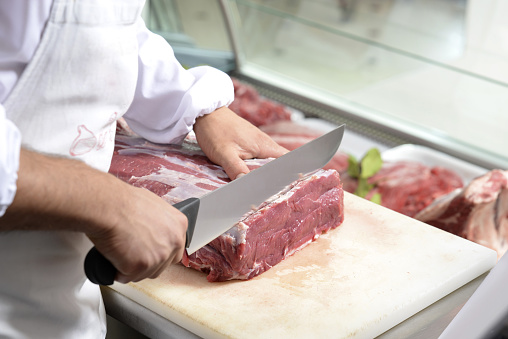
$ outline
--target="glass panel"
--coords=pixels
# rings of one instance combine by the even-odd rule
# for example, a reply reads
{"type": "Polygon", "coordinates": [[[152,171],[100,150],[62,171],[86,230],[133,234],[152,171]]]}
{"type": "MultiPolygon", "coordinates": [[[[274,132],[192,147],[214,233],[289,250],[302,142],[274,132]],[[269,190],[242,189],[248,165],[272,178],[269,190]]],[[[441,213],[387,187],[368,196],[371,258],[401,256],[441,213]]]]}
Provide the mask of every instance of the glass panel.
{"type": "Polygon", "coordinates": [[[420,138],[446,147],[494,166],[508,168],[508,40],[507,1],[464,0],[250,0],[227,0],[236,22],[235,31],[239,48],[240,72],[297,92],[387,126],[396,127],[420,138]]]}
{"type": "Polygon", "coordinates": [[[248,9],[262,11],[270,15],[301,22],[307,25],[371,45],[377,46],[403,54],[409,54],[419,58],[426,58],[437,61],[443,61],[462,55],[464,47],[465,0],[448,1],[444,0],[399,1],[393,0],[319,0],[315,1],[289,0],[282,1],[250,0],[252,1],[237,1],[244,5],[242,17],[250,17],[248,9]]]}
{"type": "Polygon", "coordinates": [[[164,37],[172,46],[178,59],[184,66],[189,67],[206,64],[216,67],[225,71],[229,71],[235,68],[234,55],[231,49],[230,41],[219,0],[148,0],[145,9],[144,16],[148,29],[164,37]]]}

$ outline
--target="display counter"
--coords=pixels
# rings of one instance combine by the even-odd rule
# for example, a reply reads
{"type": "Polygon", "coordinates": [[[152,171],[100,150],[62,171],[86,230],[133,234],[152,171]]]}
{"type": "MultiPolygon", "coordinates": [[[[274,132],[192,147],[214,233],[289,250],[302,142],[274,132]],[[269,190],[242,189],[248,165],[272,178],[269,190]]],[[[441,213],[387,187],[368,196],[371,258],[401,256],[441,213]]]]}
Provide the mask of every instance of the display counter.
{"type": "MultiPolygon", "coordinates": [[[[157,25],[153,30],[165,33],[184,65],[212,64],[247,80],[251,80],[264,94],[297,106],[310,115],[319,115],[327,120],[350,122],[349,127],[366,135],[383,135],[389,144],[411,143],[422,144],[488,168],[508,168],[507,138],[508,114],[508,52],[503,37],[506,27],[503,15],[508,9],[508,0],[497,0],[371,1],[324,0],[316,1],[290,0],[281,1],[249,0],[195,1],[149,1],[151,9],[163,3],[171,3],[180,23],[174,31],[157,25]],[[172,39],[167,32],[188,37],[187,44],[182,44],[180,39],[172,39]],[[196,53],[202,56],[196,61],[196,53]],[[188,51],[193,46],[194,54],[188,51]]],[[[172,22],[158,7],[147,22],[172,22]]]]}
{"type": "MultiPolygon", "coordinates": [[[[145,16],[149,28],[165,37],[172,45],[178,58],[185,67],[207,64],[220,68],[243,82],[254,86],[260,94],[301,112],[306,118],[317,118],[332,124],[347,124],[348,131],[342,148],[358,157],[373,146],[386,151],[404,144],[421,145],[459,159],[472,166],[486,170],[497,168],[508,169],[508,49],[505,43],[507,0],[435,0],[431,1],[319,0],[314,1],[294,0],[192,0],[170,1],[148,0],[145,16]]],[[[437,338],[485,278],[486,273],[460,287],[381,335],[380,338],[437,338]]],[[[103,293],[108,314],[151,338],[191,338],[197,335],[113,289],[105,287],[103,293]]]]}

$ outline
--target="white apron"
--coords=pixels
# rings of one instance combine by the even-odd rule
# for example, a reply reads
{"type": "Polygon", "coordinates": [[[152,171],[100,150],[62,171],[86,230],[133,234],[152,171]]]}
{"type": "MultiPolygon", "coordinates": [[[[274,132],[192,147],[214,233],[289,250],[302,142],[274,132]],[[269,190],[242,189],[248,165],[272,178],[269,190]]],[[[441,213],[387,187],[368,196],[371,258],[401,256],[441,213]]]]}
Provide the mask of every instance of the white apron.
{"type": "MultiPolygon", "coordinates": [[[[8,118],[16,124],[22,133],[22,142],[25,146],[42,152],[80,159],[100,170],[108,171],[113,150],[116,120],[124,114],[133,100],[136,83],[138,62],[137,56],[136,23],[144,1],[108,0],[75,1],[56,0],[53,5],[50,17],[35,55],[4,104],[8,118]]],[[[19,338],[99,338],[105,337],[105,314],[99,288],[86,279],[83,269],[84,257],[92,245],[84,234],[75,232],[14,231],[0,234],[0,337],[19,338]]]]}

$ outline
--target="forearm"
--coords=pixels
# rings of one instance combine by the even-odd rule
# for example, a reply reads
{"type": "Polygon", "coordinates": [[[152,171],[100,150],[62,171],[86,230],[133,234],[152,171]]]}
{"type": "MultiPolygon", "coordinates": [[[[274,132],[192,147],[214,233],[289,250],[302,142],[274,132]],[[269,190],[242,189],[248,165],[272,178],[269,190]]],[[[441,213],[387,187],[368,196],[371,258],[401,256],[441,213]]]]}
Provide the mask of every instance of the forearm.
{"type": "Polygon", "coordinates": [[[112,199],[112,189],[99,190],[104,187],[115,187],[118,191],[123,188],[118,184],[119,180],[108,174],[96,170],[79,161],[44,155],[24,149],[22,149],[20,156],[20,166],[18,174],[17,191],[13,202],[4,215],[0,220],[0,230],[30,229],[47,230],[68,230],[79,231],[87,233],[101,231],[100,219],[108,217],[106,202],[112,199]]]}
{"type": "Polygon", "coordinates": [[[84,232],[104,256],[111,261],[118,271],[117,280],[122,282],[137,281],[148,277],[155,278],[170,264],[180,261],[184,250],[187,221],[185,215],[148,190],[131,186],[109,174],[98,171],[79,161],[48,156],[22,149],[18,174],[17,192],[13,202],[7,209],[6,214],[0,218],[0,231],[19,230],[62,230],[84,232]]]}

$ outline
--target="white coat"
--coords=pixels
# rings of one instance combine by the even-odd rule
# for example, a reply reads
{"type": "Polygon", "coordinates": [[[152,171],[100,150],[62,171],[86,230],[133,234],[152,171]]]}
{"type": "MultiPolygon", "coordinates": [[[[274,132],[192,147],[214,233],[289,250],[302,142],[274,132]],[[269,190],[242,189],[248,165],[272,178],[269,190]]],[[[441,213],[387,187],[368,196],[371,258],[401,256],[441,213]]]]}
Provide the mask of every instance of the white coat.
{"type": "MultiPolygon", "coordinates": [[[[21,133],[23,145],[39,151],[82,160],[101,171],[108,171],[113,149],[116,120],[124,116],[133,130],[152,141],[171,143],[180,142],[190,130],[197,117],[229,104],[233,98],[233,87],[228,76],[207,66],[186,71],[177,63],[171,49],[163,39],[149,32],[140,18],[143,0],[37,0],[0,1],[0,114],[0,125],[16,126],[21,133]]],[[[13,231],[0,233],[0,337],[19,338],[100,338],[105,336],[105,315],[99,288],[88,281],[83,272],[83,258],[92,245],[84,234],[64,231],[13,231]]],[[[0,141],[5,141],[7,156],[0,155],[0,160],[18,155],[20,142],[0,129],[0,141]]],[[[0,202],[2,192],[10,192],[0,182],[0,202]]]]}

